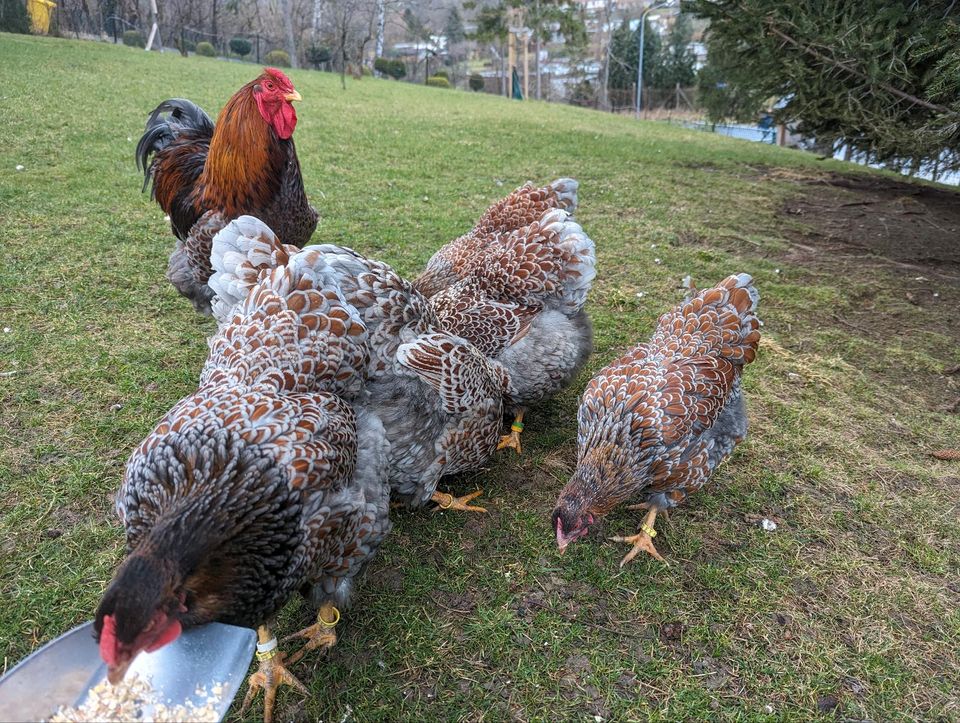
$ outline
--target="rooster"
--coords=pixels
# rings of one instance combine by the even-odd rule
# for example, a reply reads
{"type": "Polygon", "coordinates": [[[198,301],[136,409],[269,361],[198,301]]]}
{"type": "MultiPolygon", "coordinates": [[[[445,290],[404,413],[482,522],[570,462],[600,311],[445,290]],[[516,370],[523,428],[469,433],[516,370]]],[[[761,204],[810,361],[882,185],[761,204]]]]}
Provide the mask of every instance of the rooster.
{"type": "Polygon", "coordinates": [[[653,337],[603,369],[586,387],[578,413],[578,467],[560,495],[551,518],[560,551],[588,532],[589,525],[621,503],[639,496],[645,500],[637,507],[648,511],[637,535],[611,538],[634,546],[621,562],[621,567],[643,550],[663,561],[652,542],[657,512],[672,509],[705,484],[713,472],[747,435],[747,417],[741,386],[742,368],[755,359],[760,337],[756,307],[760,297],[749,274],[730,276],[718,285],[697,294],[660,318],[653,337]]]}
{"type": "Polygon", "coordinates": [[[256,214],[278,232],[285,243],[301,247],[307,242],[317,226],[317,213],[307,200],[292,134],[298,121],[292,102],[302,98],[283,71],[267,68],[260,76],[243,86],[224,106],[215,126],[205,112],[189,100],[169,98],[152,111],[136,150],[138,167],[144,171],[144,191],[152,178],[152,196],[168,216],[178,243],[168,263],[167,279],[202,313],[209,314],[212,293],[206,283],[212,271],[210,261],[212,237],[230,221],[243,214],[256,214]]]}
{"type": "Polygon", "coordinates": [[[400,503],[415,508],[434,501],[440,508],[484,513],[484,508],[469,504],[481,491],[459,497],[436,489],[441,477],[472,469],[484,463],[496,451],[504,391],[511,381],[501,365],[489,359],[468,342],[441,329],[428,301],[386,264],[365,257],[349,248],[328,244],[306,246],[302,251],[281,243],[263,222],[247,215],[232,222],[215,238],[212,261],[216,270],[209,283],[216,293],[213,304],[214,316],[221,321],[229,318],[231,307],[246,296],[262,274],[284,263],[323,263],[331,269],[334,283],[348,304],[355,308],[368,332],[369,361],[364,392],[358,404],[382,421],[389,446],[387,472],[393,493],[400,503]]]}
{"type": "Polygon", "coordinates": [[[337,640],[333,629],[350,597],[355,580],[390,530],[384,430],[378,419],[353,403],[361,388],[367,357],[367,332],[357,314],[336,291],[331,269],[315,258],[313,266],[303,263],[277,267],[260,277],[213,338],[198,390],[175,405],[130,457],[116,506],[125,528],[127,555],[104,595],[95,616],[94,631],[112,683],[120,679],[139,652],[154,650],[174,640],[183,628],[215,621],[258,628],[260,669],[251,676],[245,707],[260,688],[265,690],[265,720],[270,721],[277,687],[285,683],[307,692],[286,667],[309,649],[329,647],[337,640]],[[270,629],[272,617],[298,589],[319,609],[317,623],[296,634],[308,639],[305,647],[286,662],[270,629]]]}
{"type": "Polygon", "coordinates": [[[491,207],[470,233],[446,245],[435,254],[415,282],[416,288],[429,296],[442,328],[467,340],[505,368],[510,381],[505,400],[515,415],[510,434],[502,436],[499,447],[521,451],[520,437],[526,408],[561,391],[572,382],[592,351],[592,323],[583,308],[595,274],[595,245],[570,215],[576,207],[578,183],[572,179],[560,179],[539,189],[528,183],[491,207]]]}

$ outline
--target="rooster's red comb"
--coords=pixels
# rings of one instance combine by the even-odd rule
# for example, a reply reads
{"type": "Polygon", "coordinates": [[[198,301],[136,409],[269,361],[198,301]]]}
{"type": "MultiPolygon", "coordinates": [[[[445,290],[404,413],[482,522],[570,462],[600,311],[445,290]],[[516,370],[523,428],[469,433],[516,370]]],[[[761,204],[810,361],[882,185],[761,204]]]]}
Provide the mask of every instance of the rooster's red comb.
{"type": "Polygon", "coordinates": [[[293,89],[293,85],[292,82],[286,74],[277,68],[268,68],[270,67],[264,69],[264,73],[272,77],[278,83],[285,88],[293,89]]]}

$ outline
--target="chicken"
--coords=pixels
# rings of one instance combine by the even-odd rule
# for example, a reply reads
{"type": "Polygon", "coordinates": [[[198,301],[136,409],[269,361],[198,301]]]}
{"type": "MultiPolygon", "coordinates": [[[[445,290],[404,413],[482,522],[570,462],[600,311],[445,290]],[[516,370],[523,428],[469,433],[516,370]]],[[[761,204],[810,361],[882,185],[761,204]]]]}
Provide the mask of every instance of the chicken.
{"type": "Polygon", "coordinates": [[[152,196],[168,216],[178,243],[168,262],[167,279],[202,313],[209,314],[212,293],[206,283],[212,271],[209,260],[213,236],[231,220],[243,214],[256,214],[276,230],[285,243],[303,247],[316,228],[318,215],[307,199],[293,137],[298,118],[292,102],[302,99],[287,76],[280,70],[268,68],[258,77],[244,86],[225,104],[215,126],[205,112],[189,100],[169,98],[152,111],[136,150],[138,166],[145,172],[144,187],[153,179],[152,196]]]}
{"type": "Polygon", "coordinates": [[[571,179],[561,179],[540,190],[527,184],[489,209],[472,232],[443,247],[434,256],[414,285],[429,296],[442,329],[465,339],[503,366],[511,380],[505,400],[515,416],[510,434],[503,437],[499,446],[521,451],[520,437],[526,408],[561,391],[570,384],[592,351],[592,326],[584,307],[595,273],[595,246],[566,209],[575,210],[577,183],[571,179]]]}
{"type": "Polygon", "coordinates": [[[319,609],[317,623],[298,634],[308,639],[305,649],[331,646],[336,640],[333,628],[349,601],[355,580],[375,553],[390,529],[385,434],[379,419],[353,403],[361,389],[367,358],[367,332],[355,311],[336,293],[333,272],[319,261],[280,266],[262,275],[214,336],[197,391],[175,405],[130,457],[116,504],[126,532],[126,556],[105,593],[95,615],[94,631],[112,683],[120,679],[138,653],[157,649],[175,639],[183,628],[215,621],[258,628],[260,669],[252,675],[246,704],[260,688],[265,689],[265,720],[270,721],[277,687],[285,683],[306,690],[287,669],[270,628],[272,617],[298,589],[319,609]]]}
{"type": "Polygon", "coordinates": [[[356,309],[368,332],[369,358],[364,395],[358,404],[382,421],[389,446],[387,472],[395,498],[410,507],[420,507],[432,501],[442,508],[481,512],[485,509],[469,504],[480,492],[460,497],[436,490],[441,477],[479,467],[494,453],[499,437],[503,394],[510,381],[501,364],[490,360],[468,342],[439,328],[430,303],[386,264],[365,257],[345,247],[327,244],[309,246],[301,250],[281,244],[271,230],[257,218],[243,217],[230,224],[214,241],[213,263],[216,270],[209,283],[215,291],[214,315],[221,320],[262,274],[280,263],[309,263],[318,258],[332,269],[334,280],[347,303],[356,309]]]}
{"type": "Polygon", "coordinates": [[[712,473],[747,435],[747,416],[741,386],[742,368],[755,359],[760,337],[756,307],[760,297],[749,274],[732,275],[715,287],[700,292],[660,318],[653,337],[603,369],[586,387],[578,412],[578,458],[576,471],[561,493],[551,517],[560,551],[588,532],[588,526],[622,502],[640,497],[647,514],[637,535],[612,539],[634,545],[621,562],[621,567],[643,550],[662,560],[653,543],[657,513],[673,508],[706,483],[712,473]]]}

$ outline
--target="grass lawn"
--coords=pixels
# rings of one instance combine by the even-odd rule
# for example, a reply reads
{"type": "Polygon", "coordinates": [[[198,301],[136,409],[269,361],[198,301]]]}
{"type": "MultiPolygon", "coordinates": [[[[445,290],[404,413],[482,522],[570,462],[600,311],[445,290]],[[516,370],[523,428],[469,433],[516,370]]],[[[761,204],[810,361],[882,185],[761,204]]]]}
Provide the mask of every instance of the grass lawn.
{"type": "MultiPolygon", "coordinates": [[[[822,227],[843,212],[850,232],[870,227],[897,248],[901,225],[950,231],[914,187],[877,173],[846,180],[835,175],[847,166],[802,153],[572,108],[363,78],[342,91],[335,75],[295,70],[291,75],[303,98],[296,138],[308,194],[323,216],[314,240],[347,244],[414,275],[438,246],[469,228],[487,205],[524,181],[573,176],[581,181],[579,220],[598,245],[598,275],[589,306],[596,328],[596,353],[578,385],[527,416],[523,455],[504,454],[453,487],[483,486],[490,515],[402,513],[326,660],[310,655],[293,669],[313,690],[308,700],[285,688],[278,700],[279,719],[673,720],[706,716],[728,719],[960,719],[960,463],[933,459],[931,451],[960,446],[959,375],[948,371],[960,362],[960,264],[879,256],[822,227]],[[689,272],[702,287],[738,270],[756,276],[765,326],[759,359],[745,373],[752,434],[706,489],[659,526],[657,544],[669,567],[646,556],[619,570],[626,547],[605,538],[634,531],[638,514],[621,510],[559,557],[548,514],[574,464],[577,397],[588,377],[628,346],[648,336],[659,314],[681,298],[680,279],[689,272]],[[757,515],[778,521],[773,533],[759,528],[757,515]],[[880,193],[865,200],[863,183],[880,193]]],[[[189,97],[214,114],[257,66],[90,43],[0,35],[0,399],[0,636],[5,666],[89,617],[122,554],[122,531],[111,507],[127,456],[165,410],[194,388],[214,323],[197,315],[163,278],[172,239],[159,209],[143,194],[132,154],[147,112],[167,96],[189,97]]],[[[295,602],[281,619],[281,634],[298,628],[308,611],[295,602]]]]}

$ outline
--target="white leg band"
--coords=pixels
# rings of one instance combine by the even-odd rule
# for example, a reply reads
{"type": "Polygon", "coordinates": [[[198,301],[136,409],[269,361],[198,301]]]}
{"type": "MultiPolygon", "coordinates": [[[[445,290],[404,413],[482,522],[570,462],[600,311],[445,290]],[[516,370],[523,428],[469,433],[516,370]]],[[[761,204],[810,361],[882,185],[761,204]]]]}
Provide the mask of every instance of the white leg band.
{"type": "Polygon", "coordinates": [[[278,647],[278,641],[275,636],[265,643],[257,643],[257,652],[261,654],[269,653],[278,647]]]}

